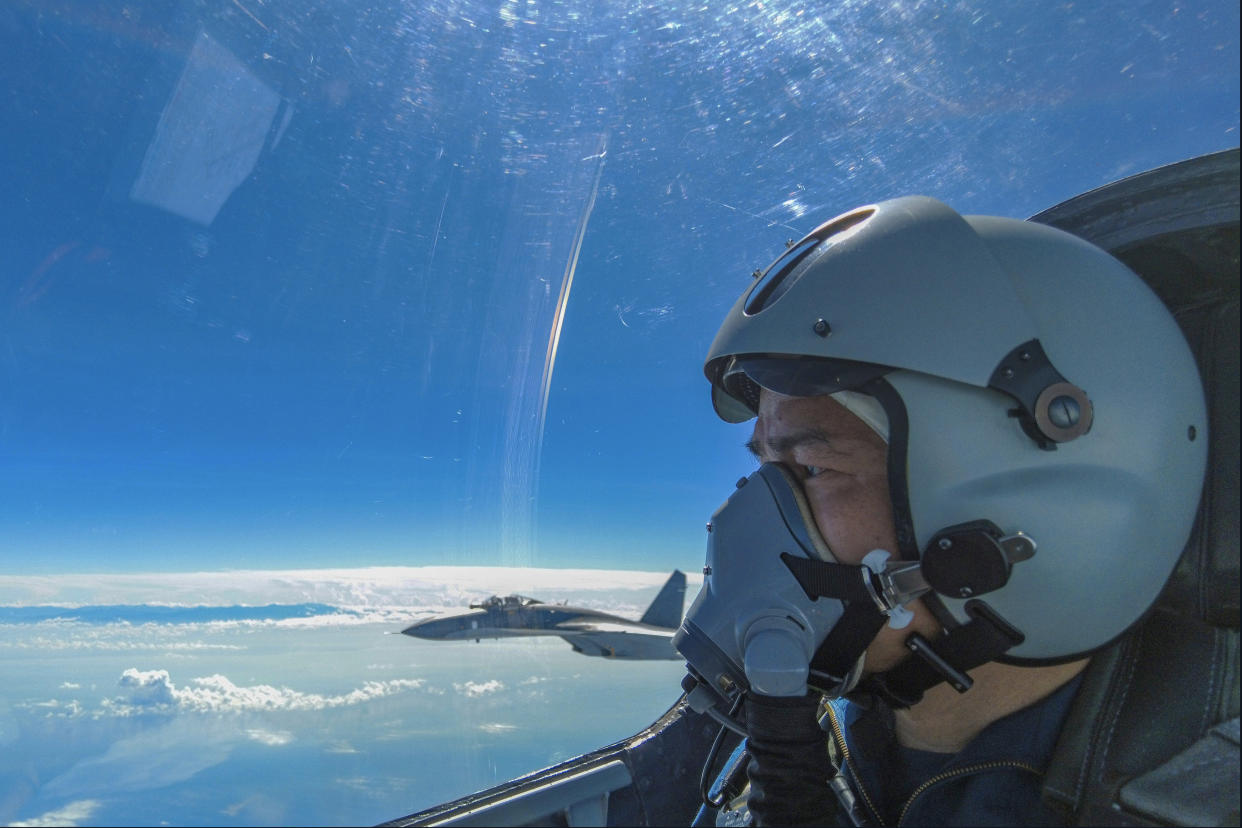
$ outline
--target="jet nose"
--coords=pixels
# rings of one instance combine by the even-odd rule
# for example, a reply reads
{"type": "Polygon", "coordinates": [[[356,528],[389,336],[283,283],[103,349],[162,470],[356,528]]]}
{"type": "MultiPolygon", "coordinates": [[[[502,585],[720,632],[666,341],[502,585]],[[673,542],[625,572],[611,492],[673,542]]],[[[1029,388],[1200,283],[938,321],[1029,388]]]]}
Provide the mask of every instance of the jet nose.
{"type": "Polygon", "coordinates": [[[441,637],[444,632],[438,628],[442,626],[442,622],[438,619],[428,619],[411,625],[401,631],[402,634],[425,639],[433,639],[441,637]]]}
{"type": "Polygon", "coordinates": [[[423,639],[440,640],[459,640],[478,637],[476,633],[483,625],[486,613],[473,612],[464,614],[443,615],[422,620],[402,630],[403,634],[423,639]]]}

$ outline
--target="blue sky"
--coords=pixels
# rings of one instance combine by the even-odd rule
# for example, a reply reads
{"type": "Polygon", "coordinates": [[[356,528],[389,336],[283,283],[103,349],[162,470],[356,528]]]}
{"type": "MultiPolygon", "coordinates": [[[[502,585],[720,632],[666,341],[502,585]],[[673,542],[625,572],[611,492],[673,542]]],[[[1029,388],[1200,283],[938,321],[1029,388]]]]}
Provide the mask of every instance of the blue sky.
{"type": "Polygon", "coordinates": [[[29,7],[4,13],[4,150],[11,183],[0,206],[5,247],[0,412],[0,550],[10,571],[41,572],[441,563],[693,567],[702,555],[701,525],[748,463],[744,429],[717,423],[709,408],[700,362],[722,313],[786,240],[859,203],[918,191],[968,211],[1023,216],[1122,175],[1238,143],[1238,4],[1109,3],[1033,7],[1023,3],[841,3],[816,16],[796,5],[441,3],[313,4],[288,0],[243,15],[245,3],[198,13],[134,3],[126,16],[69,5],[37,17],[29,7]],[[547,359],[562,285],[574,272],[550,379],[547,359]]]}

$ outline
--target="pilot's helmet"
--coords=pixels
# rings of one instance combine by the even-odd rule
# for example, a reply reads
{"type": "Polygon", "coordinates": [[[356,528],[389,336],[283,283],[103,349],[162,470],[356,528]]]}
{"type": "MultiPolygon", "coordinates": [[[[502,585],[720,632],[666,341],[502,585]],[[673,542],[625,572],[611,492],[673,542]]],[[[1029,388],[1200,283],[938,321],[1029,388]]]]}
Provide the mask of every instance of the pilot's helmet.
{"type": "MultiPolygon", "coordinates": [[[[1193,523],[1203,480],[1208,436],[1203,391],[1191,351],[1171,314],[1136,274],[1105,252],[1074,236],[1034,222],[964,215],[929,197],[907,197],[859,208],[822,225],[789,249],[744,292],[718,331],[705,365],[718,415],[737,423],[756,415],[760,387],[794,397],[853,391],[875,402],[846,406],[857,412],[882,410],[889,443],[888,463],[900,557],[918,560],[943,528],[988,520],[1007,536],[1022,532],[1036,544],[1035,556],[1015,564],[1005,585],[977,597],[1026,636],[1004,659],[1016,663],[1059,661],[1091,652],[1120,635],[1151,606],[1175,565],[1193,523]]],[[[947,629],[967,621],[968,589],[959,595],[938,594],[928,603],[947,629]]]]}

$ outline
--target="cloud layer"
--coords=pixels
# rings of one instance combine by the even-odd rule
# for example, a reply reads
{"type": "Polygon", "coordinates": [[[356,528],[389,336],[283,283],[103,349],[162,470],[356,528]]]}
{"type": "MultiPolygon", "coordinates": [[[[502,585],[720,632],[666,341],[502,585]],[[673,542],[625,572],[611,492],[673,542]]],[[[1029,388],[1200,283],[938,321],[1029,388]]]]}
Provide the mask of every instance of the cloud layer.
{"type": "MultiPolygon", "coordinates": [[[[0,605],[27,606],[141,605],[235,607],[274,604],[318,604],[356,611],[435,609],[456,607],[491,594],[527,593],[546,601],[571,599],[589,606],[642,609],[662,584],[669,573],[620,570],[510,568],[506,567],[436,567],[374,567],[351,569],[287,570],[248,570],[224,572],[110,574],[0,575],[0,605]]],[[[325,617],[289,619],[281,623],[323,623],[325,617]]],[[[692,592],[701,582],[701,575],[689,574],[688,589],[692,592]]]]}
{"type": "Polygon", "coordinates": [[[480,683],[479,682],[469,681],[462,683],[454,683],[454,689],[469,698],[473,698],[497,692],[505,688],[504,683],[495,679],[480,683]]]}
{"type": "Polygon", "coordinates": [[[421,679],[395,679],[384,681],[369,681],[346,694],[328,695],[301,692],[290,688],[263,684],[241,687],[221,674],[191,679],[192,686],[180,688],[175,685],[166,670],[141,671],[135,668],[128,668],[118,681],[124,695],[102,701],[101,710],[107,715],[130,716],[142,713],[168,713],[177,712],[222,713],[290,711],[315,711],[354,705],[402,692],[422,688],[426,682],[421,679]]]}
{"type": "Polygon", "coordinates": [[[44,826],[76,826],[81,821],[89,819],[94,812],[98,809],[100,804],[98,800],[87,799],[71,802],[58,809],[50,811],[31,819],[9,823],[10,826],[20,826],[34,828],[40,828],[44,826]]]}

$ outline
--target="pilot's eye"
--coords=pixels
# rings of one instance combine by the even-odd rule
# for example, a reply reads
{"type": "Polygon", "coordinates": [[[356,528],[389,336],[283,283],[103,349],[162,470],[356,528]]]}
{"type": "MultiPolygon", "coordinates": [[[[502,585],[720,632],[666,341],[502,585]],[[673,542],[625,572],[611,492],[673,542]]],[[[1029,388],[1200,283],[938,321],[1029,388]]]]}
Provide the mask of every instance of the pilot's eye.
{"type": "Polygon", "coordinates": [[[803,470],[808,478],[812,478],[817,476],[826,470],[824,467],[821,467],[804,465],[803,470]]]}

